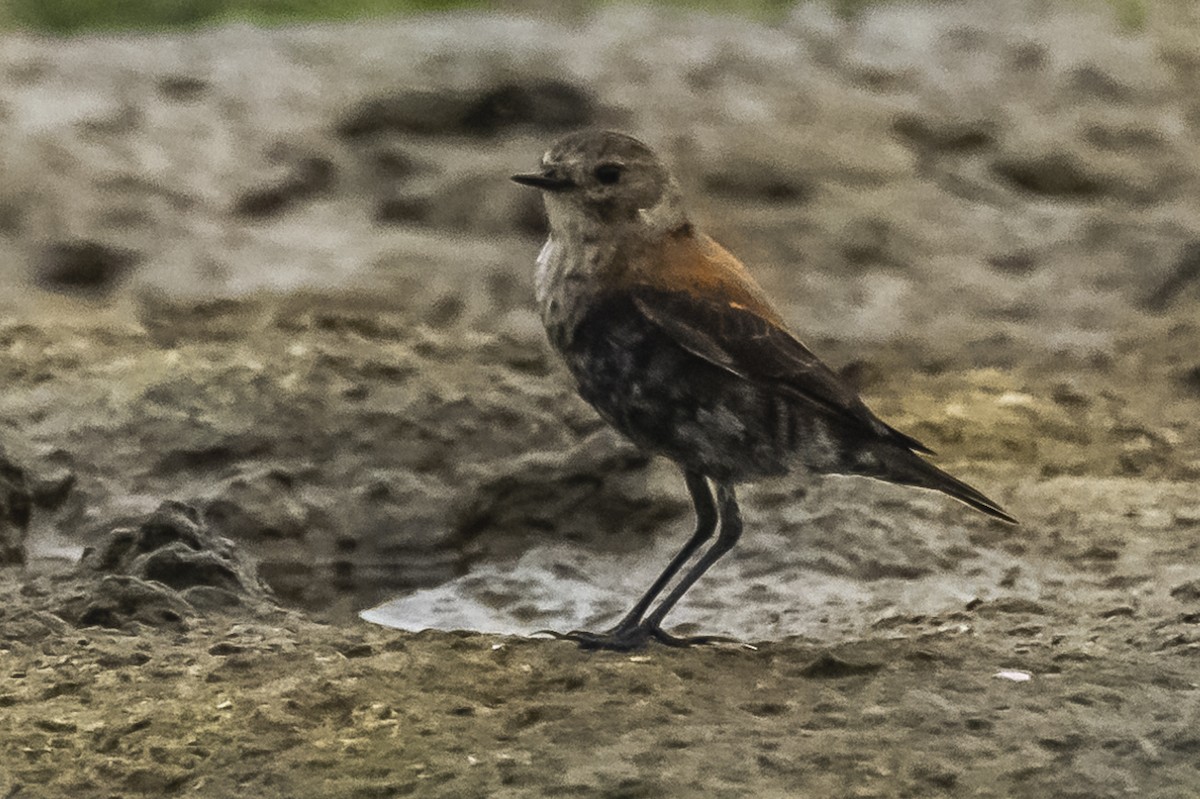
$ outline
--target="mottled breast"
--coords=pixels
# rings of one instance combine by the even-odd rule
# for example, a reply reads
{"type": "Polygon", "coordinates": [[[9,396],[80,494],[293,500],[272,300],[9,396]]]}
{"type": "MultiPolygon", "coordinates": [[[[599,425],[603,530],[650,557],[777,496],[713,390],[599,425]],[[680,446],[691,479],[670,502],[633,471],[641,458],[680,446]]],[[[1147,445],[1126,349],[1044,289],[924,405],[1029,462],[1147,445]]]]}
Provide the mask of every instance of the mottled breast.
{"type": "Polygon", "coordinates": [[[597,296],[570,329],[550,333],[566,342],[561,353],[583,396],[608,422],[638,445],[719,480],[737,482],[786,473],[800,432],[789,402],[688,352],[640,313],[631,298],[618,294],[597,296]]]}

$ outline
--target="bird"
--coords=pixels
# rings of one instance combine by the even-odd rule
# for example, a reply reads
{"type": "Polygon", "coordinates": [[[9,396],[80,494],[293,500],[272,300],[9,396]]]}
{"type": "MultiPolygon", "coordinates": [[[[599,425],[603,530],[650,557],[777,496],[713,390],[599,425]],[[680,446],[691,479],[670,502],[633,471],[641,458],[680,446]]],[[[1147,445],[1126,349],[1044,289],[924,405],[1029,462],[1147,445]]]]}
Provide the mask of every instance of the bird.
{"type": "Polygon", "coordinates": [[[625,616],[612,628],[601,631],[548,632],[585,648],[627,651],[644,648],[652,641],[679,647],[730,639],[707,635],[680,637],[663,629],[664,618],[704,573],[737,544],[744,528],[736,492],[738,484],[787,475],[858,475],[942,492],[993,518],[1013,525],[1017,521],[989,497],[925,460],[934,453],[921,442],[884,422],[868,408],[855,391],[799,340],[742,262],[692,223],[679,184],[654,150],[635,137],[615,131],[583,130],[565,136],[544,153],[538,171],[513,175],[511,181],[541,191],[550,234],[536,259],[534,283],[537,306],[549,340],[574,379],[578,392],[609,424],[643,450],[671,459],[680,467],[695,510],[696,525],[688,541],[625,616]],[[678,581],[652,611],[650,607],[678,575],[678,581]]]}

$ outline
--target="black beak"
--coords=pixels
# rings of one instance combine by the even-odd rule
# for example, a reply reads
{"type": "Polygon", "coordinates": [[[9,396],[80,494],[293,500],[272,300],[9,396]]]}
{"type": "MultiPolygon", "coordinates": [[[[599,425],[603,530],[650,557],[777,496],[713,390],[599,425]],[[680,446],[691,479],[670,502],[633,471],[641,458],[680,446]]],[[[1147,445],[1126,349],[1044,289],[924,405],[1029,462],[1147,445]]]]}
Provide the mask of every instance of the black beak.
{"type": "Polygon", "coordinates": [[[511,176],[511,180],[519,184],[536,188],[541,190],[555,192],[567,190],[575,186],[572,180],[549,173],[537,173],[533,174],[520,174],[511,176]]]}

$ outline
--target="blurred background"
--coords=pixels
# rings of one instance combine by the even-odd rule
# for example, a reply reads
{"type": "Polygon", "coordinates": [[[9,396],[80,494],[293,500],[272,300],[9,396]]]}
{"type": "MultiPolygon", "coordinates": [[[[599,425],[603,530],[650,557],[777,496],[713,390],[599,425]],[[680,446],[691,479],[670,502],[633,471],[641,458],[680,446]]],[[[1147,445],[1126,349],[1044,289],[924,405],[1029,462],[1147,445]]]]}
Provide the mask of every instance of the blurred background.
{"type": "MultiPolygon", "coordinates": [[[[531,300],[531,266],[545,232],[539,197],[508,182],[566,131],[593,126],[628,130],[664,153],[683,181],[696,222],[747,262],[803,338],[858,387],[881,415],[945,453],[943,459],[1027,521],[1062,512],[1085,541],[1085,515],[1123,513],[1091,501],[1095,479],[1192,480],[1200,473],[1195,424],[1200,362],[1195,350],[1200,248],[1200,7],[1184,0],[890,2],[518,3],[510,5],[389,0],[130,0],[3,0],[0,24],[0,432],[32,478],[36,511],[27,546],[30,561],[72,559],[102,532],[173,497],[193,504],[213,529],[253,548],[267,579],[286,601],[341,620],[399,591],[443,585],[485,563],[509,564],[537,542],[577,542],[657,568],[667,554],[642,552],[653,532],[686,526],[687,504],[677,475],[607,435],[549,354],[531,300]],[[1052,493],[1073,508],[1046,507],[1043,481],[1062,478],[1052,493]]],[[[764,563],[788,550],[794,580],[913,580],[935,544],[870,531],[958,512],[925,496],[857,482],[808,496],[795,484],[754,489],[749,504],[778,538],[758,553],[764,563]],[[910,509],[900,522],[852,517],[862,504],[910,509]]],[[[627,588],[568,608],[558,587],[530,606],[535,575],[499,595],[459,582],[450,596],[425,595],[411,622],[419,627],[470,592],[518,628],[619,613],[627,588]]],[[[965,593],[955,555],[935,572],[954,574],[914,603],[965,593]]],[[[765,635],[812,628],[800,611],[754,629],[765,635]]],[[[1027,550],[1006,540],[990,570],[1027,550]]],[[[574,555],[553,552],[528,568],[541,569],[574,555]]],[[[468,615],[445,624],[485,624],[468,615]]]]}
{"type": "Polygon", "coordinates": [[[558,134],[584,125],[628,128],[667,153],[688,185],[697,217],[756,268],[778,297],[805,300],[794,312],[808,336],[889,340],[921,330],[976,359],[1010,361],[1013,352],[1099,353],[1112,343],[1120,308],[1135,297],[1161,310],[1178,290],[1176,265],[1195,236],[1190,220],[1197,110],[1189,96],[1196,68],[1196,4],[1135,2],[873,3],[855,0],[820,3],[518,4],[507,10],[471,3],[184,0],[100,4],[75,0],[7,0],[0,8],[5,28],[0,223],[3,285],[14,295],[27,285],[110,303],[120,295],[222,296],[309,286],[376,286],[406,299],[433,323],[528,326],[527,271],[513,269],[543,228],[538,199],[505,183],[505,174],[530,164],[558,134]],[[959,317],[982,315],[988,328],[958,338],[959,317]]]}

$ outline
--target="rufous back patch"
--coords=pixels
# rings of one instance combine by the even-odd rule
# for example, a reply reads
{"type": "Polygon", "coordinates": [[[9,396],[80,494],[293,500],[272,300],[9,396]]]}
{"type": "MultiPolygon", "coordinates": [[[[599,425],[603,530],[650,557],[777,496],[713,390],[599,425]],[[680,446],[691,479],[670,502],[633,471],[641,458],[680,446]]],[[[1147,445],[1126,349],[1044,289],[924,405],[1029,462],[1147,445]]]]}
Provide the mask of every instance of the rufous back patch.
{"type": "Polygon", "coordinates": [[[714,240],[702,233],[665,236],[663,243],[653,256],[645,256],[630,264],[619,281],[625,287],[644,286],[665,291],[685,291],[709,301],[720,302],[755,313],[781,328],[786,328],[783,320],[767,299],[765,293],[740,261],[714,240]]]}

